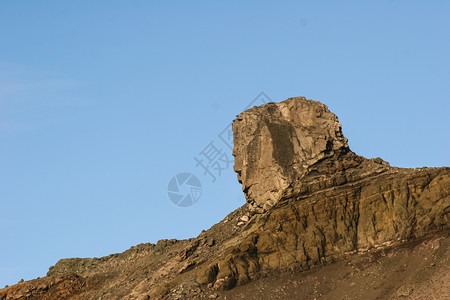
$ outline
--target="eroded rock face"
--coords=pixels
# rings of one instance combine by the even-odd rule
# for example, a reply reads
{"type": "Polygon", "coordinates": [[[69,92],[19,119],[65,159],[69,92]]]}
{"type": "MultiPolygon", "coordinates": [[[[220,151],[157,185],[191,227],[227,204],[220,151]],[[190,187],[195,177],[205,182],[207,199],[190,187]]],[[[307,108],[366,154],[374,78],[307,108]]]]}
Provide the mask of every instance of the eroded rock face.
{"type": "MultiPolygon", "coordinates": [[[[323,104],[303,98],[291,98],[280,103],[271,103],[245,111],[233,122],[235,166],[248,202],[230,214],[223,220],[195,238],[187,240],[162,240],[155,244],[141,244],[122,253],[94,259],[63,259],[50,269],[46,277],[0,290],[0,299],[84,299],[205,299],[221,292],[274,273],[289,274],[293,271],[302,271],[374,249],[383,249],[436,234],[448,234],[450,227],[450,167],[408,169],[392,167],[380,158],[368,159],[351,152],[336,116],[323,104]]],[[[395,298],[397,290],[386,277],[380,276],[376,279],[390,287],[392,291],[382,290],[373,298],[395,298]]],[[[378,263],[374,261],[374,268],[379,269],[378,263]]]]}
{"type": "MultiPolygon", "coordinates": [[[[309,175],[298,182],[299,188],[293,190],[292,197],[280,200],[273,208],[262,214],[254,214],[250,223],[245,229],[246,233],[240,242],[228,248],[223,255],[217,258],[200,274],[199,279],[213,284],[218,288],[229,288],[249,282],[268,272],[291,269],[298,270],[306,270],[317,264],[331,262],[347,253],[420,238],[436,232],[447,231],[450,227],[450,168],[436,168],[408,169],[392,168],[364,159],[358,165],[327,175],[328,170],[336,161],[331,159],[320,162],[314,166],[314,175],[309,175]]],[[[357,162],[360,158],[349,152],[345,159],[353,158],[357,162]]]]}
{"type": "Polygon", "coordinates": [[[19,283],[13,286],[0,290],[0,300],[33,299],[47,300],[58,299],[67,299],[74,296],[82,289],[85,284],[84,280],[80,276],[74,275],[63,275],[65,276],[53,277],[47,277],[19,283]]]}
{"type": "Polygon", "coordinates": [[[286,268],[307,269],[316,264],[330,261],[348,252],[421,237],[449,228],[450,186],[450,168],[403,169],[392,167],[380,158],[367,159],[351,152],[336,116],[323,104],[303,98],[291,98],[278,104],[272,103],[250,109],[240,114],[233,124],[234,138],[235,169],[251,210],[256,213],[247,229],[247,235],[241,242],[227,249],[223,255],[210,264],[199,277],[200,281],[212,283],[219,288],[230,288],[257,278],[263,273],[286,268]]]}
{"type": "Polygon", "coordinates": [[[271,103],[258,107],[252,108],[240,114],[233,123],[235,164],[234,169],[238,174],[238,179],[242,183],[244,192],[248,202],[255,211],[262,212],[271,207],[284,197],[289,197],[288,187],[294,184],[308,172],[309,167],[322,160],[333,155],[349,151],[347,140],[343,135],[340,124],[336,115],[329,111],[325,104],[299,97],[288,99],[280,103],[271,103]]]}

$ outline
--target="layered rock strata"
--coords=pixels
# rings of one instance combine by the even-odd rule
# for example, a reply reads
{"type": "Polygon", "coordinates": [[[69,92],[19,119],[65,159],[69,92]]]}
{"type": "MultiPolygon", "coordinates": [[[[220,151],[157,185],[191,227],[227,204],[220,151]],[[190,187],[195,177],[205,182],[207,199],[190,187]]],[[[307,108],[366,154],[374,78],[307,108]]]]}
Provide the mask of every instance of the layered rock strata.
{"type": "Polygon", "coordinates": [[[393,167],[379,158],[367,159],[351,152],[337,117],[322,103],[302,98],[291,98],[279,103],[271,103],[242,112],[233,123],[235,168],[247,200],[246,204],[230,214],[223,220],[195,238],[181,241],[164,240],[154,244],[139,245],[123,253],[96,259],[63,259],[50,269],[47,277],[9,287],[0,291],[0,299],[57,299],[61,293],[68,299],[165,299],[205,298],[215,291],[227,290],[274,273],[288,274],[327,264],[350,255],[403,243],[436,234],[445,234],[450,228],[450,167],[407,169],[393,167]]]}

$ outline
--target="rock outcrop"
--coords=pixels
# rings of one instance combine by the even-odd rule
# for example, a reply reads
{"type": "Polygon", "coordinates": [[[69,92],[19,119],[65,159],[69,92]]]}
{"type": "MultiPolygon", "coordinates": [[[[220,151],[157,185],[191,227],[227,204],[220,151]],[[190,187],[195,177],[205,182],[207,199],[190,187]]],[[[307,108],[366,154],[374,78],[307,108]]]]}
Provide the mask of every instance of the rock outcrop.
{"type": "Polygon", "coordinates": [[[291,98],[279,103],[271,103],[250,109],[240,114],[233,123],[235,164],[234,169],[238,175],[238,180],[242,183],[244,192],[248,202],[255,211],[260,212],[266,211],[284,197],[293,196],[285,193],[291,191],[288,187],[294,185],[308,172],[310,167],[322,160],[349,151],[347,140],[343,135],[341,127],[337,117],[322,103],[302,98],[291,98]]]}
{"type": "MultiPolygon", "coordinates": [[[[71,288],[66,292],[75,299],[172,299],[216,297],[218,292],[231,289],[276,273],[290,274],[324,265],[376,249],[387,249],[434,235],[447,235],[450,228],[450,167],[407,169],[393,167],[380,158],[368,159],[357,155],[350,150],[337,117],[323,104],[303,98],[291,98],[280,103],[271,103],[242,112],[233,123],[235,168],[248,203],[228,215],[225,219],[195,238],[182,241],[166,240],[153,244],[139,245],[123,253],[96,259],[63,259],[51,268],[47,277],[0,290],[0,299],[55,299],[51,293],[59,293],[61,284],[66,284],[71,288]],[[28,286],[19,298],[22,286],[28,286]]],[[[393,286],[373,295],[383,298],[397,295],[400,286],[393,286]]],[[[445,267],[439,271],[444,274],[447,269],[446,250],[440,249],[445,267]]],[[[445,245],[450,244],[446,236],[445,245]]]]}
{"type": "Polygon", "coordinates": [[[246,237],[211,264],[201,279],[229,288],[256,278],[262,273],[285,268],[307,269],[316,264],[333,260],[347,252],[420,237],[449,228],[450,198],[450,168],[403,169],[391,167],[381,159],[367,159],[353,153],[349,148],[337,118],[323,104],[303,98],[291,98],[279,104],[271,103],[250,109],[240,114],[233,124],[235,139],[234,154],[236,171],[251,210],[255,212],[246,237]]]}

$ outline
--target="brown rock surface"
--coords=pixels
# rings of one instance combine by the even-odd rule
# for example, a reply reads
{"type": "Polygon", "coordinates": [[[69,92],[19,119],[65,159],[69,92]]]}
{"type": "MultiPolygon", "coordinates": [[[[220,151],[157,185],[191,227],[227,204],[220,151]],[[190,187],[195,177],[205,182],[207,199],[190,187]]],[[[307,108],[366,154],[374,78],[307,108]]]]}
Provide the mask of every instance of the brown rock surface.
{"type": "Polygon", "coordinates": [[[266,213],[255,215],[247,235],[241,242],[227,250],[226,254],[216,259],[205,272],[217,274],[207,277],[227,289],[259,277],[261,273],[284,268],[306,269],[321,262],[331,261],[346,252],[376,246],[385,243],[417,238],[449,227],[450,187],[450,168],[412,170],[391,167],[380,158],[368,160],[351,152],[343,135],[337,118],[323,104],[303,98],[291,98],[279,104],[272,103],[250,109],[240,114],[233,124],[235,143],[233,153],[235,157],[235,169],[242,184],[251,211],[266,213]]]}
{"type": "Polygon", "coordinates": [[[13,286],[4,288],[5,289],[0,290],[0,300],[31,299],[40,299],[44,300],[57,299],[64,299],[76,296],[82,289],[85,284],[84,280],[80,276],[71,274],[73,275],[67,275],[55,277],[47,277],[19,283],[13,286]]]}
{"type": "Polygon", "coordinates": [[[251,207],[260,212],[267,210],[282,198],[287,196],[288,187],[295,183],[307,172],[309,167],[322,160],[335,154],[348,151],[347,139],[343,135],[338,118],[322,103],[302,98],[291,98],[279,103],[271,103],[250,109],[240,114],[233,123],[235,164],[234,169],[238,174],[238,180],[242,183],[244,192],[251,207]]]}
{"type": "MultiPolygon", "coordinates": [[[[400,246],[411,245],[418,257],[424,253],[436,258],[433,263],[444,264],[438,268],[427,269],[432,279],[448,270],[448,237],[450,204],[450,167],[407,169],[392,167],[381,159],[366,159],[350,151],[336,116],[321,103],[303,98],[291,98],[281,103],[271,103],[250,109],[240,114],[233,124],[235,143],[235,168],[247,199],[247,204],[228,215],[225,219],[202,233],[196,238],[182,241],[164,240],[154,244],[141,244],[123,253],[95,259],[63,259],[50,269],[47,277],[18,284],[0,291],[0,299],[165,299],[241,297],[258,299],[256,285],[264,282],[264,298],[288,299],[293,297],[316,298],[356,299],[394,298],[407,293],[412,297],[426,295],[425,281],[411,278],[392,283],[393,279],[420,273],[419,264],[411,270],[398,264],[400,260],[407,262],[408,257],[400,246]],[[312,285],[310,294],[306,288],[308,283],[283,289],[277,278],[298,282],[299,270],[324,274],[318,266],[329,271],[331,281],[322,280],[322,287],[312,285]],[[358,280],[348,277],[345,268],[335,267],[346,262],[364,265],[368,273],[358,280]],[[393,253],[384,260],[387,274],[379,271],[377,259],[364,259],[370,253],[393,253]],[[415,242],[433,237],[433,241],[420,248],[415,242]],[[355,286],[365,286],[360,294],[353,292],[355,286]],[[332,285],[334,281],[343,283],[340,288],[332,285]],[[63,290],[65,295],[56,294],[63,290]]],[[[436,279],[434,289],[446,293],[450,291],[449,282],[436,279]]]]}

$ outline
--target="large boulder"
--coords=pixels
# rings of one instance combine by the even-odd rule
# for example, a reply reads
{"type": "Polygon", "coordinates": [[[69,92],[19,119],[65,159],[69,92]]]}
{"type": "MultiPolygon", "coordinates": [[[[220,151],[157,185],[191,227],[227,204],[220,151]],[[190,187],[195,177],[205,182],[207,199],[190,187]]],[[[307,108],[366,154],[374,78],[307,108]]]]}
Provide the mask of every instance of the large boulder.
{"type": "Polygon", "coordinates": [[[342,132],[341,125],[336,115],[329,111],[327,106],[317,101],[308,100],[302,97],[288,99],[280,103],[269,103],[265,105],[251,108],[237,116],[233,123],[235,164],[234,169],[238,175],[238,179],[242,184],[247,201],[255,211],[263,212],[278,202],[281,198],[291,196],[285,192],[309,171],[310,167],[320,161],[340,153],[349,152],[347,141],[342,132]]]}

